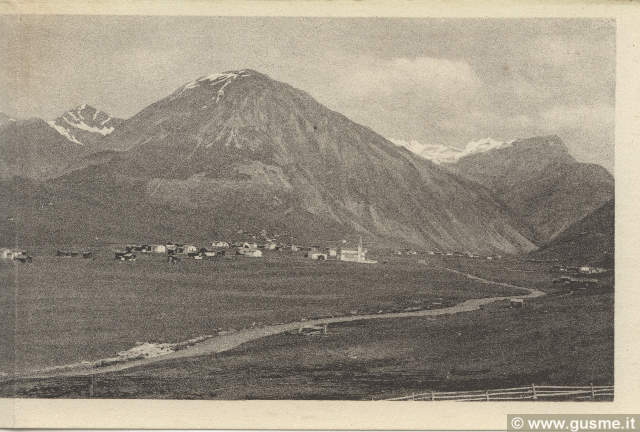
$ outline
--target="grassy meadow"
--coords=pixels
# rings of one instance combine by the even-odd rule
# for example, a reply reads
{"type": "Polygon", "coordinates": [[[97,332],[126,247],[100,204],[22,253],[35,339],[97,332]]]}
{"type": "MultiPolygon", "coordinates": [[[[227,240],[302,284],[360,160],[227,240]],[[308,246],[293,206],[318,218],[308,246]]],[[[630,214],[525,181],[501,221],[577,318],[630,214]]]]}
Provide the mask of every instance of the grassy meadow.
{"type": "Polygon", "coordinates": [[[286,252],[265,252],[265,258],[259,259],[230,256],[218,261],[199,261],[185,259],[176,265],[168,264],[164,256],[139,254],[137,262],[116,262],[109,250],[103,249],[92,259],[54,257],[54,250],[38,250],[31,265],[0,261],[0,347],[0,372],[8,373],[15,367],[18,372],[113,356],[116,352],[132,348],[137,342],[176,342],[215,333],[216,329],[238,329],[256,325],[280,323],[331,315],[398,310],[410,307],[440,307],[472,298],[502,295],[517,292],[503,287],[486,285],[446,271],[419,264],[415,257],[389,257],[384,264],[370,265],[331,261],[317,262],[286,252]]]}
{"type": "MultiPolygon", "coordinates": [[[[531,300],[524,309],[511,309],[505,302],[492,304],[478,311],[434,318],[410,318],[351,322],[330,326],[327,335],[280,334],[248,343],[230,351],[214,355],[164,362],[118,372],[97,375],[94,379],[93,398],[227,399],[343,399],[366,400],[387,398],[432,390],[447,391],[537,385],[613,385],[613,293],[610,287],[595,290],[570,293],[557,290],[544,297],[531,300]]],[[[48,379],[20,380],[0,387],[0,393],[14,391],[21,397],[89,397],[89,377],[65,377],[48,379]]]]}

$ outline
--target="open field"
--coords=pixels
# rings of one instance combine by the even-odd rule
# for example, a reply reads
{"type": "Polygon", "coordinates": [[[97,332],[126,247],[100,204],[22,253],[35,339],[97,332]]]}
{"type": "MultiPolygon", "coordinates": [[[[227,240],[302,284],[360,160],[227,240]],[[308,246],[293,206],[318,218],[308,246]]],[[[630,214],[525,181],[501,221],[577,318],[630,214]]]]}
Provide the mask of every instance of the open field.
{"type": "MultiPolygon", "coordinates": [[[[94,397],[249,399],[379,399],[433,390],[469,390],[537,384],[570,385],[613,384],[613,295],[610,288],[592,292],[556,293],[533,300],[523,309],[511,309],[505,303],[490,305],[479,311],[441,317],[362,321],[330,326],[327,335],[282,334],[255,341],[221,354],[166,362],[116,373],[95,376],[93,390],[94,397]]],[[[22,380],[4,386],[3,393],[13,384],[19,396],[88,397],[90,379],[86,377],[22,380]]]]}
{"type": "Polygon", "coordinates": [[[389,259],[388,264],[368,265],[338,262],[315,262],[296,255],[278,252],[267,252],[264,260],[231,256],[219,261],[184,260],[177,265],[167,265],[163,256],[139,256],[138,262],[130,263],[115,262],[108,250],[102,250],[95,260],[52,257],[51,252],[35,256],[33,265],[0,262],[0,282],[3,288],[0,294],[1,338],[3,348],[0,360],[0,371],[7,373],[15,366],[18,372],[113,356],[117,352],[131,348],[138,342],[177,342],[215,333],[216,329],[244,328],[256,325],[296,321],[304,318],[417,308],[435,308],[458,303],[466,299],[511,294],[519,291],[479,283],[443,270],[433,269],[409,259],[389,259]]]}
{"type": "MultiPolygon", "coordinates": [[[[85,351],[82,358],[98,358],[132,346],[129,334],[139,335],[136,340],[184,340],[226,326],[245,327],[261,316],[264,324],[324,315],[394,309],[431,302],[449,304],[473,297],[510,294],[506,288],[482,284],[436,267],[456,268],[489,279],[542,289],[549,295],[528,301],[524,309],[510,309],[506,303],[495,303],[477,311],[448,316],[362,321],[330,325],[327,335],[280,334],[253,341],[223,353],[170,361],[95,376],[92,393],[94,397],[263,399],[377,399],[433,390],[468,390],[536,384],[575,385],[613,384],[613,277],[604,277],[601,288],[573,291],[550,282],[555,276],[547,271],[548,265],[510,260],[494,262],[446,257],[389,257],[386,264],[372,266],[333,262],[320,263],[274,253],[262,260],[230,259],[220,262],[184,262],[179,266],[169,266],[156,257],[145,257],[135,263],[117,263],[102,259],[91,262],[50,258],[39,258],[42,265],[72,272],[83,264],[103,278],[111,277],[111,291],[84,288],[81,300],[87,308],[97,304],[111,312],[97,314],[93,320],[98,345],[85,340],[97,353],[92,357],[85,351]],[[127,307],[123,300],[108,308],[108,300],[125,296],[123,284],[136,307],[127,307]],[[165,322],[155,320],[159,313],[173,317],[165,322]],[[117,335],[118,345],[100,335],[117,335]],[[181,297],[167,295],[170,284],[181,297]],[[138,285],[125,282],[138,274],[138,285]],[[181,321],[175,308],[185,314],[181,321]],[[215,315],[215,324],[205,325],[215,315]],[[144,316],[150,323],[141,326],[144,316]]],[[[87,397],[91,377],[7,380],[0,388],[0,394],[43,397],[87,397]]],[[[66,325],[73,331],[73,319],[56,321],[56,326],[66,325]]],[[[71,341],[57,351],[63,353],[75,351],[71,341]]],[[[34,340],[33,345],[22,345],[25,355],[41,341],[34,340]]]]}

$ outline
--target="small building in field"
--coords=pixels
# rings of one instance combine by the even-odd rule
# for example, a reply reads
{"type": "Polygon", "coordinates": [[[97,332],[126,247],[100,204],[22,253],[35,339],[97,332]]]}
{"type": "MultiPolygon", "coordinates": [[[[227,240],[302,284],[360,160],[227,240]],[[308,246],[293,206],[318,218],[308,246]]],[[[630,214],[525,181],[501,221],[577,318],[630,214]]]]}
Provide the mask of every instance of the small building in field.
{"type": "Polygon", "coordinates": [[[151,246],[151,252],[154,253],[166,253],[167,251],[167,246],[165,245],[159,244],[155,244],[151,246]]]}
{"type": "Polygon", "coordinates": [[[318,252],[311,252],[306,255],[307,257],[313,259],[311,260],[316,260],[323,261],[328,259],[328,258],[327,254],[322,253],[318,252]]]}
{"type": "Polygon", "coordinates": [[[291,247],[290,247],[292,252],[296,252],[299,251],[299,247],[295,245],[291,245],[291,247]]]}
{"type": "Polygon", "coordinates": [[[198,251],[198,250],[197,246],[191,245],[184,245],[183,248],[183,252],[184,254],[197,253],[198,251]]]}
{"type": "Polygon", "coordinates": [[[11,260],[24,256],[28,256],[27,252],[23,250],[15,249],[3,249],[1,253],[0,257],[4,259],[11,259],[11,260]]]}
{"type": "Polygon", "coordinates": [[[328,248],[327,250],[327,254],[329,257],[336,258],[337,256],[337,249],[335,248],[328,248]]]}
{"type": "Polygon", "coordinates": [[[258,249],[258,245],[255,243],[245,242],[242,244],[242,248],[245,249],[258,249]]]}
{"type": "Polygon", "coordinates": [[[261,257],[263,256],[262,251],[258,249],[241,248],[237,250],[237,254],[247,257],[261,257]]]}
{"type": "Polygon", "coordinates": [[[602,268],[589,266],[581,266],[577,269],[578,273],[587,274],[596,274],[605,272],[606,270],[602,268]]]}
{"type": "Polygon", "coordinates": [[[275,250],[277,246],[277,244],[272,242],[269,242],[264,244],[264,249],[269,250],[275,250]]]}
{"type": "Polygon", "coordinates": [[[525,305],[525,300],[521,298],[511,298],[510,301],[510,307],[515,308],[523,308],[525,305]]]}
{"type": "Polygon", "coordinates": [[[229,248],[230,246],[228,242],[222,241],[213,241],[211,245],[212,247],[223,248],[229,248]]]}

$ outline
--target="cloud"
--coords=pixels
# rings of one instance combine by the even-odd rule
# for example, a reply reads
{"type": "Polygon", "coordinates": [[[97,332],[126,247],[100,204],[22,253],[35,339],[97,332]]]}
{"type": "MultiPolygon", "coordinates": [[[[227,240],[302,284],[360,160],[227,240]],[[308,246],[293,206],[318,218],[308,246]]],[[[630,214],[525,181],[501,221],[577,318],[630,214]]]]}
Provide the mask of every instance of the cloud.
{"type": "Polygon", "coordinates": [[[442,58],[426,57],[407,58],[402,57],[383,60],[366,57],[361,57],[352,60],[349,68],[342,73],[337,83],[346,96],[360,98],[366,98],[375,97],[379,99],[418,98],[440,101],[447,100],[452,102],[461,98],[479,97],[482,90],[482,81],[467,62],[442,58]],[[458,98],[451,100],[454,95],[458,98]]]}
{"type": "Polygon", "coordinates": [[[596,103],[598,104],[571,106],[561,105],[554,106],[539,114],[543,121],[547,123],[550,128],[565,129],[605,129],[612,128],[615,120],[615,110],[614,106],[603,103],[596,103]]]}

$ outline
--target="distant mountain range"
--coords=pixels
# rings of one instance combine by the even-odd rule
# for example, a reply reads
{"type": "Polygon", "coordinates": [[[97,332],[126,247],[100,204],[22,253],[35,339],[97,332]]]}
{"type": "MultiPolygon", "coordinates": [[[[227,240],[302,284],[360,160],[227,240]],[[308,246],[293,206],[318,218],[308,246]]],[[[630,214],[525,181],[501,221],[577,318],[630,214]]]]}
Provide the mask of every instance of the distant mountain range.
{"type": "Polygon", "coordinates": [[[0,156],[0,198],[6,201],[11,221],[0,221],[0,236],[26,244],[125,241],[197,240],[232,234],[238,229],[273,232],[303,241],[324,242],[361,234],[369,241],[389,245],[405,244],[440,250],[517,253],[529,252],[594,209],[601,198],[613,198],[613,179],[593,167],[587,168],[573,160],[559,140],[547,137],[504,143],[488,139],[475,142],[462,151],[440,149],[441,157],[434,162],[416,155],[410,143],[400,146],[318,103],[306,93],[249,69],[205,76],[189,82],[127,120],[119,120],[84,104],[49,123],[36,119],[0,126],[0,145],[12,151],[0,156]],[[549,222],[541,206],[555,206],[546,214],[560,219],[549,222]],[[527,181],[538,186],[513,192],[527,181]],[[546,147],[555,151],[539,160],[546,147]]]}
{"type": "Polygon", "coordinates": [[[492,150],[503,148],[510,146],[512,142],[504,142],[495,140],[491,138],[486,138],[480,140],[469,142],[463,150],[440,144],[424,144],[415,140],[408,141],[396,139],[390,139],[395,144],[401,146],[420,156],[437,164],[450,163],[454,163],[463,158],[472,154],[488,152],[492,150]]]}

